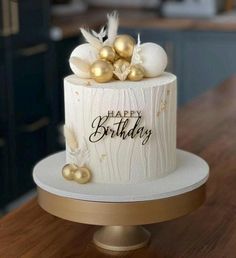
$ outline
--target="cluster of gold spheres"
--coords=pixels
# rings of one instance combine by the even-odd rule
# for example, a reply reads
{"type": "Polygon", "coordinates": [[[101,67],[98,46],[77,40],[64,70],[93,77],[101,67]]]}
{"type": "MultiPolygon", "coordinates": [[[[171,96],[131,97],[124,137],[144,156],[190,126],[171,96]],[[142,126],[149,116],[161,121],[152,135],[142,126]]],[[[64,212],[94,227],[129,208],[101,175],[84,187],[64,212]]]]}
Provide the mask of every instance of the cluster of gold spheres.
{"type": "Polygon", "coordinates": [[[62,172],[62,174],[65,179],[70,180],[76,181],[76,182],[81,184],[85,184],[89,182],[91,178],[91,174],[88,168],[84,167],[79,167],[78,165],[74,164],[67,164],[63,167],[62,172]]]}
{"type": "Polygon", "coordinates": [[[108,82],[113,78],[117,79],[113,72],[117,69],[122,69],[123,66],[129,68],[129,73],[127,78],[132,81],[137,81],[141,80],[144,76],[144,70],[141,65],[136,64],[134,65],[130,65],[131,57],[132,57],[135,45],[135,39],[128,35],[118,35],[115,40],[113,46],[104,46],[100,49],[99,54],[99,60],[95,61],[91,66],[91,77],[96,81],[100,83],[108,82]]]}

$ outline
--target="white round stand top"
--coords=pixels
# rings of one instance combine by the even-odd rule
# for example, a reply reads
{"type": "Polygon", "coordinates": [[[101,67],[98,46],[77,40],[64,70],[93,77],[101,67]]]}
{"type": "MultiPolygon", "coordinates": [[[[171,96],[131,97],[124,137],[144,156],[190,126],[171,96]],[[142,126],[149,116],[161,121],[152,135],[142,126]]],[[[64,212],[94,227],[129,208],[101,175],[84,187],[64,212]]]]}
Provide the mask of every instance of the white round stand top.
{"type": "Polygon", "coordinates": [[[159,179],[148,182],[136,184],[104,184],[91,182],[87,184],[82,185],[72,181],[68,181],[63,178],[61,173],[62,167],[66,164],[64,151],[52,155],[44,159],[37,164],[34,169],[33,174],[34,181],[39,187],[48,192],[59,196],[81,200],[89,201],[108,202],[128,202],[154,200],[176,196],[196,189],[202,185],[207,181],[209,173],[209,168],[207,163],[201,158],[191,153],[177,149],[177,167],[175,171],[167,176],[159,179]]]}

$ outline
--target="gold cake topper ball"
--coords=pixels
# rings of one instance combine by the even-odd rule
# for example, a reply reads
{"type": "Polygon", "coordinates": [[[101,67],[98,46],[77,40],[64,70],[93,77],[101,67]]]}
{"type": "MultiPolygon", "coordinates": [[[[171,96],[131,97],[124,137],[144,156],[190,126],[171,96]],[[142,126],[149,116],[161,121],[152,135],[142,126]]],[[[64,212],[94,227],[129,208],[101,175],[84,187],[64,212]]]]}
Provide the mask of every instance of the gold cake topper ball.
{"type": "Polygon", "coordinates": [[[126,59],[130,59],[132,56],[135,44],[135,39],[132,37],[128,35],[118,35],[115,40],[114,43],[114,47],[119,56],[120,56],[126,59]]]}
{"type": "Polygon", "coordinates": [[[102,83],[107,82],[111,80],[113,76],[113,66],[108,61],[102,60],[98,60],[94,62],[91,67],[91,70],[90,70],[92,78],[97,82],[102,83]]]}
{"type": "Polygon", "coordinates": [[[115,48],[113,48],[110,46],[106,46],[102,47],[99,53],[99,57],[102,59],[106,60],[110,62],[114,62],[116,58],[116,53],[114,49],[115,48]]]}
{"type": "Polygon", "coordinates": [[[115,78],[122,81],[128,80],[137,81],[141,80],[145,77],[156,77],[161,75],[165,70],[168,60],[165,50],[157,44],[151,42],[143,43],[141,45],[140,34],[137,35],[137,42],[132,36],[124,34],[119,36],[118,32],[119,22],[118,12],[113,12],[107,15],[107,26],[102,28],[99,32],[92,30],[81,28],[81,32],[87,43],[79,46],[72,53],[70,59],[70,65],[72,70],[79,78],[86,79],[93,79],[97,82],[102,83],[108,82],[115,78]],[[119,59],[124,59],[128,61],[130,65],[123,66],[122,69],[111,66],[119,59]]]}
{"type": "Polygon", "coordinates": [[[128,79],[132,81],[138,81],[143,79],[144,75],[144,70],[142,66],[137,64],[136,65],[132,65],[130,68],[130,73],[128,75],[128,79]]]}
{"type": "Polygon", "coordinates": [[[76,183],[84,184],[88,183],[91,179],[91,173],[89,169],[85,167],[79,167],[78,165],[74,164],[67,164],[63,167],[62,172],[62,174],[65,179],[68,180],[72,180],[78,182],[76,183]]]}

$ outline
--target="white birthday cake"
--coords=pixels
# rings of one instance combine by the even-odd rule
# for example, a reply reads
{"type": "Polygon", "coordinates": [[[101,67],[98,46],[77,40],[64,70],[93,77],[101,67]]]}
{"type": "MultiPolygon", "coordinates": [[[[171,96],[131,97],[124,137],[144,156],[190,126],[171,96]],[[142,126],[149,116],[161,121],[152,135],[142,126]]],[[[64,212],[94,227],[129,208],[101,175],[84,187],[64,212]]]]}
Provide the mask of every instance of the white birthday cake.
{"type": "Polygon", "coordinates": [[[174,171],[176,167],[176,108],[177,104],[176,97],[177,93],[176,76],[165,71],[167,64],[167,57],[165,51],[158,45],[154,43],[141,43],[139,34],[136,41],[130,35],[118,35],[118,15],[114,13],[108,16],[107,29],[102,28],[100,32],[89,31],[81,29],[82,34],[88,42],[77,47],[72,53],[70,59],[70,66],[74,74],[66,77],[64,81],[65,105],[65,122],[64,131],[66,142],[66,157],[67,163],[62,170],[63,177],[73,183],[84,183],[133,184],[145,182],[163,177],[174,171]]]}

